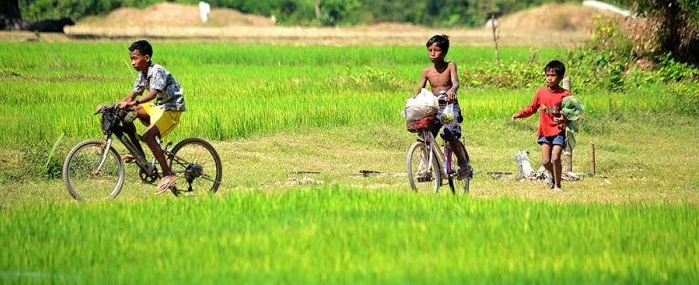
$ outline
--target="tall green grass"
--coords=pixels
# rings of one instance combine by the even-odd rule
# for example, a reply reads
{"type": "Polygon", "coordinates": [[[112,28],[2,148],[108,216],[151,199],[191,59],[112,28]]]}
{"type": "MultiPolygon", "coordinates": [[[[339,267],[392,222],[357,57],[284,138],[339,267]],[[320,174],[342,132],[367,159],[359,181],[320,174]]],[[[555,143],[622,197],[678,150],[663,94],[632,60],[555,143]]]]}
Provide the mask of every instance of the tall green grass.
{"type": "MultiPolygon", "coordinates": [[[[216,140],[228,140],[285,130],[378,124],[402,125],[402,119],[399,115],[406,98],[414,94],[422,69],[430,64],[423,47],[320,47],[236,46],[228,44],[162,43],[154,42],[154,61],[167,67],[184,87],[188,110],[172,139],[195,136],[216,140]]],[[[113,102],[127,95],[137,74],[130,66],[126,43],[0,43],[0,144],[12,147],[52,140],[62,136],[74,140],[99,137],[98,117],[92,115],[96,104],[113,102]]],[[[473,89],[466,86],[460,90],[461,103],[468,119],[505,118],[529,102],[534,93],[534,88],[518,90],[473,89]]],[[[656,89],[641,90],[636,94],[614,94],[596,90],[583,90],[578,94],[592,113],[607,113],[613,107],[621,111],[651,111],[664,109],[669,100],[656,89]]],[[[455,61],[462,70],[475,66],[492,64],[492,49],[472,47],[452,47],[448,58],[455,61]]],[[[534,52],[542,61],[532,63],[538,70],[548,59],[561,56],[564,50],[546,49],[533,51],[526,48],[504,48],[501,56],[508,60],[526,61],[534,52]]]]}
{"type": "Polygon", "coordinates": [[[690,284],[696,280],[699,264],[695,253],[698,246],[697,207],[686,205],[663,206],[574,204],[558,204],[509,200],[447,199],[443,196],[417,195],[406,192],[381,192],[353,191],[335,185],[276,194],[238,193],[207,199],[170,199],[90,204],[43,204],[1,210],[0,283],[78,284],[191,283],[204,284],[237,283],[267,284],[274,283],[360,283],[393,284],[397,283],[472,284],[496,283],[579,284],[657,283],[690,284]]]}
{"type": "MultiPolygon", "coordinates": [[[[415,91],[421,70],[429,64],[423,47],[289,47],[155,42],[155,61],[169,68],[185,89],[188,110],[170,140],[197,135],[211,140],[233,140],[267,134],[312,131],[314,138],[279,135],[277,143],[253,139],[254,146],[223,141],[216,146],[224,158],[224,185],[219,196],[196,199],[153,197],[151,185],[137,185],[135,172],[128,173],[129,185],[116,201],[78,204],[70,203],[60,180],[12,180],[27,171],[23,166],[0,180],[3,200],[0,205],[0,284],[283,283],[414,283],[583,284],[654,283],[693,284],[699,274],[696,192],[696,152],[687,144],[696,141],[691,133],[674,134],[673,127],[689,132],[696,129],[683,117],[673,115],[664,86],[641,86],[632,95],[596,90],[574,89],[588,108],[580,143],[604,140],[599,146],[598,171],[610,177],[612,185],[594,177],[570,186],[561,196],[531,190],[539,185],[491,180],[481,173],[474,182],[473,194],[456,199],[448,195],[416,195],[408,191],[403,177],[381,177],[394,190],[360,191],[355,184],[379,182],[344,177],[348,168],[363,167],[365,162],[348,159],[331,146],[347,144],[350,153],[382,161],[369,164],[371,168],[390,163],[385,172],[403,171],[404,149],[414,136],[402,131],[403,121],[399,114],[406,98],[415,91]],[[341,186],[293,187],[293,191],[267,191],[265,187],[286,178],[298,166],[324,169],[318,180],[339,181],[341,186]],[[558,203],[493,197],[523,197],[527,195],[558,203]],[[321,166],[303,159],[322,156],[321,166]],[[606,204],[569,202],[574,201],[602,201],[606,204]],[[285,137],[298,138],[296,142],[283,142],[285,137]],[[589,200],[583,196],[605,196],[589,200]]],[[[62,157],[51,154],[87,138],[99,137],[98,118],[92,115],[95,105],[125,97],[136,75],[128,63],[127,43],[0,43],[0,161],[7,166],[27,163],[27,157],[39,166],[60,168],[62,157]]],[[[516,90],[463,87],[460,93],[469,150],[476,168],[490,170],[512,166],[512,153],[533,144],[534,119],[505,124],[513,112],[529,103],[535,90],[526,88],[516,90]]],[[[449,55],[462,70],[492,63],[492,51],[486,48],[452,47],[449,55]]],[[[525,48],[505,48],[500,55],[507,60],[527,61],[532,52],[525,48]]],[[[538,67],[563,51],[553,49],[537,51],[538,67]]],[[[590,167],[583,150],[576,153],[577,170],[590,167]]]]}

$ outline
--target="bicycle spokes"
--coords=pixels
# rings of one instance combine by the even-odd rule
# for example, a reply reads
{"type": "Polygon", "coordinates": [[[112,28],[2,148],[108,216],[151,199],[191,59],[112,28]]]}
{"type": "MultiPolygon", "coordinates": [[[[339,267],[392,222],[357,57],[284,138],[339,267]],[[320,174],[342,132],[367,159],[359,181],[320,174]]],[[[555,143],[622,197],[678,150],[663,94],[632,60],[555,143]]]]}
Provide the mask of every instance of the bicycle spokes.
{"type": "Polygon", "coordinates": [[[172,172],[179,176],[184,177],[188,185],[186,190],[177,190],[177,192],[186,192],[197,195],[217,192],[221,182],[221,163],[220,158],[214,148],[207,142],[200,139],[191,138],[182,141],[173,147],[172,151],[168,153],[168,159],[172,172]]]}
{"type": "Polygon", "coordinates": [[[103,142],[96,140],[90,140],[79,144],[73,148],[66,158],[63,168],[63,176],[65,184],[71,196],[77,200],[86,200],[112,198],[119,194],[124,181],[124,169],[117,152],[112,147],[106,148],[103,142]]]}
{"type": "Polygon", "coordinates": [[[437,190],[441,183],[440,172],[437,159],[429,146],[419,141],[414,143],[409,149],[407,155],[406,168],[411,188],[417,192],[433,192],[437,190]]]}

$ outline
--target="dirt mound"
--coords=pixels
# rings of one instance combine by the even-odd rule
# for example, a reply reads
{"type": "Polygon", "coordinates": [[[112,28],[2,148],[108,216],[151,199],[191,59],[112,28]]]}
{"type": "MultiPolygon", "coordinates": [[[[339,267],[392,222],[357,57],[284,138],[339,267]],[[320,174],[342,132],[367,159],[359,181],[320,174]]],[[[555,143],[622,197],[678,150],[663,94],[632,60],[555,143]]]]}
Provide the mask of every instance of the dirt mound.
{"type": "Polygon", "coordinates": [[[274,26],[274,20],[270,18],[261,16],[246,14],[240,12],[236,10],[224,8],[212,8],[209,14],[209,19],[207,23],[202,23],[198,6],[164,2],[153,5],[143,10],[132,8],[124,8],[116,9],[106,16],[99,16],[89,17],[79,22],[78,25],[85,25],[97,27],[139,27],[143,26],[164,27],[216,27],[239,26],[274,26]]]}
{"type": "MultiPolygon", "coordinates": [[[[106,39],[160,37],[178,40],[202,40],[273,44],[314,45],[320,44],[325,45],[422,45],[426,39],[435,34],[448,34],[456,45],[492,45],[492,33],[487,29],[467,29],[463,27],[445,28],[433,28],[403,23],[380,23],[371,25],[350,27],[288,27],[276,25],[273,19],[257,15],[244,14],[232,9],[220,8],[212,8],[208,23],[201,23],[198,6],[165,2],[154,5],[142,10],[133,8],[123,8],[112,11],[109,15],[83,19],[74,26],[67,27],[66,36],[76,38],[102,38],[106,39]]],[[[551,4],[509,15],[501,19],[501,45],[523,46],[572,46],[589,38],[595,15],[605,12],[579,5],[560,5],[551,4]]]]}
{"type": "Polygon", "coordinates": [[[589,32],[594,29],[594,20],[598,15],[607,18],[623,19],[623,17],[614,13],[580,5],[568,4],[546,4],[541,6],[507,15],[500,19],[500,23],[501,31],[521,31],[525,32],[542,31],[589,32]]]}

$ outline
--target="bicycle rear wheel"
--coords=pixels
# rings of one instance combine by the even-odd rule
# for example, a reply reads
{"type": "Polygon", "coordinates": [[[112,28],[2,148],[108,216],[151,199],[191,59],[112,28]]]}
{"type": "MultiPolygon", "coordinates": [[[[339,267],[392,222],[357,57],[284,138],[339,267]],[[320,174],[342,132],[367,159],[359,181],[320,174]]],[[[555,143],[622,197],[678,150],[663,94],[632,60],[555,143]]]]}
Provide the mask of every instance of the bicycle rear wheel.
{"type": "Polygon", "coordinates": [[[406,165],[409,182],[412,189],[416,192],[437,192],[441,184],[441,176],[439,167],[439,163],[433,154],[432,161],[429,160],[430,155],[430,151],[427,145],[421,142],[414,142],[408,150],[406,157],[406,165]]]}
{"type": "Polygon", "coordinates": [[[102,142],[98,140],[88,140],[77,145],[71,150],[67,156],[63,166],[63,179],[68,191],[73,198],[77,200],[89,200],[108,199],[115,198],[121,191],[124,181],[125,174],[124,167],[116,150],[112,147],[106,150],[102,142]]]}
{"type": "Polygon", "coordinates": [[[189,195],[199,195],[212,194],[216,192],[221,184],[222,174],[222,166],[220,157],[213,146],[206,141],[198,138],[188,138],[176,144],[172,151],[172,155],[167,158],[172,172],[176,174],[180,179],[184,178],[185,185],[178,181],[178,187],[172,188],[173,194],[178,195],[182,194],[189,195]]]}

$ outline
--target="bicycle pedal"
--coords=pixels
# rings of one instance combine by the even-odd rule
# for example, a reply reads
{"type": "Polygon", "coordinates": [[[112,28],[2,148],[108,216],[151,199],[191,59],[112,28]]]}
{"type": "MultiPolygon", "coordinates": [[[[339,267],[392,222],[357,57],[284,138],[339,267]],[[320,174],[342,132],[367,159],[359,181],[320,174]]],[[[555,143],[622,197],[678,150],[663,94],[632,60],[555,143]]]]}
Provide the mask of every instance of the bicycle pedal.
{"type": "Polygon", "coordinates": [[[431,176],[426,176],[422,177],[418,177],[417,180],[419,182],[426,182],[431,181],[433,180],[431,176]]]}

